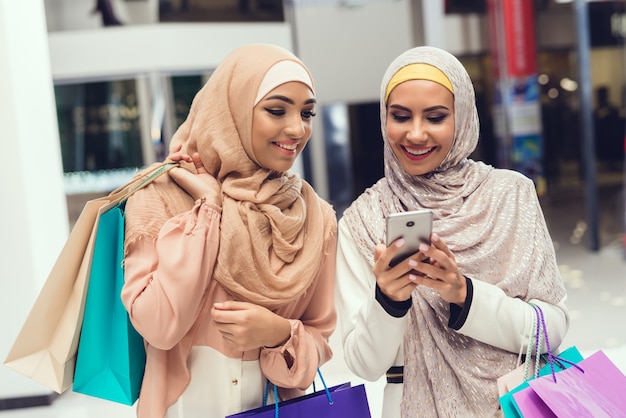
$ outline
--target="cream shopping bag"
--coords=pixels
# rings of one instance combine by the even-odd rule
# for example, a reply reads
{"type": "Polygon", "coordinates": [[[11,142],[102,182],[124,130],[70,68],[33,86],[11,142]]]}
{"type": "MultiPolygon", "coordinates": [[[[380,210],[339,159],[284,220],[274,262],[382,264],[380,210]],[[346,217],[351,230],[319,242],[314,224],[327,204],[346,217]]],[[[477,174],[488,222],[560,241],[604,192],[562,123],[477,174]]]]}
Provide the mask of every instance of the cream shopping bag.
{"type": "Polygon", "coordinates": [[[83,318],[88,280],[99,216],[113,205],[126,199],[135,191],[148,184],[157,177],[175,166],[171,164],[158,164],[145,171],[145,175],[139,176],[127,184],[112,192],[107,196],[88,201],[84,207],[59,255],[5,361],[5,365],[59,393],[72,386],[78,345],[83,318]]]}

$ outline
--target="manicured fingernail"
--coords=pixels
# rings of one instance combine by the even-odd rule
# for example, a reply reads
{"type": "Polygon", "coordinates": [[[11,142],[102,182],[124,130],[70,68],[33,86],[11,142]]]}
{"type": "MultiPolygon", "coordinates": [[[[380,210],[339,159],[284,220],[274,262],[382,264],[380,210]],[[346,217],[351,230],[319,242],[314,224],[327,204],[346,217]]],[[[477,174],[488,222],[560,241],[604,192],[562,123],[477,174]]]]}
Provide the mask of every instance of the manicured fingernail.
{"type": "Polygon", "coordinates": [[[403,246],[405,242],[403,238],[397,240],[395,246],[399,248],[403,246]]]}
{"type": "Polygon", "coordinates": [[[416,263],[418,262],[412,259],[410,259],[408,264],[412,267],[416,267],[418,263],[416,263]]]}
{"type": "Polygon", "coordinates": [[[431,238],[431,240],[436,241],[437,241],[441,238],[435,233],[432,233],[431,238]]]}
{"type": "Polygon", "coordinates": [[[410,281],[415,282],[417,280],[417,276],[413,274],[409,274],[409,276],[408,276],[410,281]]]}
{"type": "Polygon", "coordinates": [[[428,245],[427,245],[423,243],[422,242],[419,246],[419,250],[423,252],[427,251],[429,249],[428,245]]]}

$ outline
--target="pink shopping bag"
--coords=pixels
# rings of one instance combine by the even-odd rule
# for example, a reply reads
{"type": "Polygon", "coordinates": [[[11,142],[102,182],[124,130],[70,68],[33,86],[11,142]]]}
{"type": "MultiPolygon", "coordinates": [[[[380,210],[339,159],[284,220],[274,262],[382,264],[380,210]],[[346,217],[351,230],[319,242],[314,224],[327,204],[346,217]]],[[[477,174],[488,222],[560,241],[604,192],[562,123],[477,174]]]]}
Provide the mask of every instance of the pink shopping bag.
{"type": "Polygon", "coordinates": [[[626,415],[626,377],[611,361],[604,352],[598,351],[577,364],[580,368],[572,367],[553,375],[549,375],[529,381],[529,388],[514,394],[515,400],[523,416],[544,417],[588,417],[592,418],[607,417],[617,417],[626,415]],[[545,408],[549,409],[549,413],[545,412],[545,408]]]}

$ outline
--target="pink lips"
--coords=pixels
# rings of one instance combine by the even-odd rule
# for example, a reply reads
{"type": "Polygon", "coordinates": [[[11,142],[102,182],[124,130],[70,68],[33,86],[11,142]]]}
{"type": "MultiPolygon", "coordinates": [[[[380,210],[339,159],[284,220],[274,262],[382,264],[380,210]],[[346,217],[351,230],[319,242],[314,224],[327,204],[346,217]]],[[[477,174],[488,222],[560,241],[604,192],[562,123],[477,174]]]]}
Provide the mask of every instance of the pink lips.
{"type": "Polygon", "coordinates": [[[407,158],[413,161],[420,161],[426,158],[432,154],[436,148],[437,147],[419,148],[410,148],[412,149],[418,151],[416,150],[422,151],[427,150],[429,151],[419,155],[417,155],[410,153],[407,151],[407,147],[403,146],[404,154],[407,158]]]}
{"type": "Polygon", "coordinates": [[[291,156],[295,154],[297,150],[297,143],[290,144],[286,144],[275,142],[274,143],[274,144],[279,151],[287,155],[291,156]],[[280,145],[288,145],[289,147],[294,149],[287,149],[280,145]]]}

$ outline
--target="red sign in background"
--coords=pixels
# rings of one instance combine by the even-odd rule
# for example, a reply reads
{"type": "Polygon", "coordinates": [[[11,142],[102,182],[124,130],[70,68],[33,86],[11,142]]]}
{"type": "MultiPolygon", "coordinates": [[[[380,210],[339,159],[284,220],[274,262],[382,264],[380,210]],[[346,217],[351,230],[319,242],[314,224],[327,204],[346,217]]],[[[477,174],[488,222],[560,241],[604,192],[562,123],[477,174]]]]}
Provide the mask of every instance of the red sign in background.
{"type": "Polygon", "coordinates": [[[499,141],[498,162],[501,167],[512,168],[525,174],[536,182],[538,193],[542,194],[545,189],[542,164],[541,117],[538,85],[533,3],[528,0],[488,0],[488,15],[489,35],[496,92],[494,99],[494,112],[501,121],[499,131],[495,133],[499,141]]]}
{"type": "Polygon", "coordinates": [[[506,69],[502,69],[509,76],[514,77],[531,75],[536,73],[536,53],[533,2],[526,0],[488,0],[488,19],[492,57],[494,62],[494,68],[496,79],[500,76],[499,62],[498,58],[503,52],[506,57],[506,69]],[[504,40],[504,52],[499,48],[498,42],[504,40]]]}
{"type": "Polygon", "coordinates": [[[506,41],[507,59],[508,71],[509,75],[514,77],[535,74],[537,70],[536,65],[536,53],[533,7],[533,2],[526,0],[502,0],[504,26],[506,41]]]}

